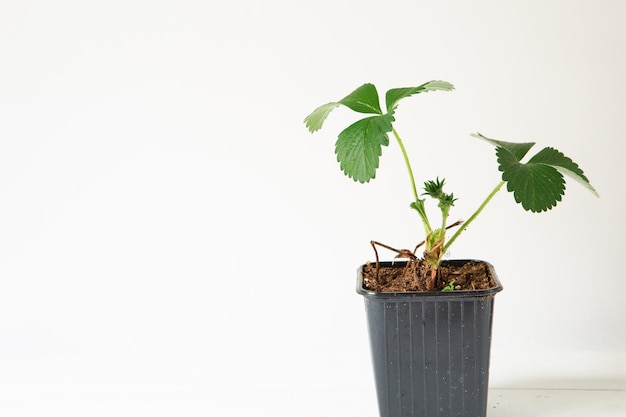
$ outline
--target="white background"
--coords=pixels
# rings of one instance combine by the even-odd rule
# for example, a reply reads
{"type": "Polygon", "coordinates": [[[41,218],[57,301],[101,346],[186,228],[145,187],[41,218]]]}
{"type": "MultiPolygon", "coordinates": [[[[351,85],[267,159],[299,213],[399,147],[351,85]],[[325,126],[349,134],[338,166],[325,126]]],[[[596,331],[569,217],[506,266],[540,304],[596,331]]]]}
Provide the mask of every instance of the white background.
{"type": "Polygon", "coordinates": [[[601,389],[626,387],[626,304],[622,262],[625,236],[623,172],[626,95],[626,5],[616,1],[371,1],[367,0],[107,1],[6,1],[0,3],[0,416],[53,415],[376,416],[362,299],[354,292],[356,267],[373,256],[368,241],[375,239],[399,247],[411,247],[421,239],[420,223],[408,207],[412,197],[398,147],[385,147],[377,179],[368,185],[355,184],[340,173],[332,150],[337,133],[356,117],[344,108],[333,111],[322,131],[311,136],[302,122],[317,105],[340,99],[362,83],[373,82],[383,91],[440,78],[456,84],[455,92],[420,95],[401,102],[395,127],[405,139],[419,181],[444,176],[458,200],[452,218],[466,218],[500,180],[492,147],[469,136],[474,130],[505,141],[530,141],[558,148],[579,163],[601,195],[600,200],[572,181],[562,204],[548,214],[530,214],[515,205],[511,194],[503,191],[451,250],[451,258],[481,258],[493,263],[506,289],[497,297],[492,360],[492,387],[567,387],[601,389]]]}

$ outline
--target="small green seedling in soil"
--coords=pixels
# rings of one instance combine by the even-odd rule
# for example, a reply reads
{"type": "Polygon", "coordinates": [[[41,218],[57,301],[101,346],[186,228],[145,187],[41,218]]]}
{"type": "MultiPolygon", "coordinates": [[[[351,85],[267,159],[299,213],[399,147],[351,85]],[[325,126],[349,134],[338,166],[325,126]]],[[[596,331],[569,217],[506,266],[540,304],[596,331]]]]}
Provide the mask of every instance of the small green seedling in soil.
{"type": "Polygon", "coordinates": [[[450,283],[441,290],[443,292],[447,292],[454,291],[454,285],[455,281],[453,279],[450,283]]]}
{"type": "Polygon", "coordinates": [[[385,95],[385,105],[381,107],[377,88],[371,83],[364,84],[339,101],[327,103],[317,108],[305,118],[305,125],[311,133],[320,130],[331,111],[340,106],[345,106],[355,112],[368,115],[351,124],[339,133],[335,146],[335,152],[340,168],[346,176],[360,183],[366,183],[375,178],[383,147],[389,146],[391,133],[401,152],[407,169],[413,197],[410,206],[419,216],[424,228],[425,238],[412,252],[406,249],[400,250],[372,241],[375,252],[377,244],[398,253],[398,257],[416,259],[415,250],[424,245],[423,256],[434,276],[443,256],[459,236],[476,218],[504,184],[524,210],[535,212],[548,211],[558,204],[565,192],[565,176],[576,180],[597,196],[596,191],[578,165],[571,159],[552,147],[545,147],[524,161],[534,142],[516,143],[492,139],[478,133],[471,135],[494,146],[501,179],[469,218],[465,221],[448,225],[449,214],[456,200],[453,194],[444,191],[445,179],[437,179],[424,182],[423,192],[419,194],[411,163],[402,139],[394,127],[395,113],[401,100],[417,94],[436,91],[452,91],[455,87],[447,81],[430,81],[416,87],[390,89],[385,95]],[[435,201],[440,212],[440,223],[435,227],[426,212],[426,196],[435,201]],[[445,233],[455,226],[459,226],[448,240],[445,233]]]}

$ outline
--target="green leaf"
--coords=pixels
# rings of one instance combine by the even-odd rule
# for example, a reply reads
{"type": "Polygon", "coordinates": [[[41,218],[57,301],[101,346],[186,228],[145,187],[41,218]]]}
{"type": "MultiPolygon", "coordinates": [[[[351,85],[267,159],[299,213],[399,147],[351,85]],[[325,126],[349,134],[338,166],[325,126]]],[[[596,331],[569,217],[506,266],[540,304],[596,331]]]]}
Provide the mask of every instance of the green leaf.
{"type": "Polygon", "coordinates": [[[386,104],[388,112],[392,112],[396,109],[398,102],[402,99],[419,93],[433,91],[450,91],[454,89],[454,87],[451,83],[444,81],[434,80],[423,84],[417,87],[399,88],[389,90],[386,94],[386,104]]]}
{"type": "Polygon", "coordinates": [[[338,102],[359,113],[374,114],[382,114],[380,107],[378,92],[373,84],[368,83],[361,86],[338,102]]]}
{"type": "Polygon", "coordinates": [[[534,142],[522,143],[517,143],[501,141],[489,138],[477,132],[478,133],[471,134],[473,137],[484,140],[488,142],[497,147],[500,147],[506,149],[513,154],[513,155],[518,162],[523,158],[532,147],[535,143],[534,142]]]}
{"type": "Polygon", "coordinates": [[[341,105],[344,105],[357,112],[371,114],[382,114],[380,107],[378,94],[375,85],[367,83],[361,86],[338,102],[330,102],[318,107],[304,119],[305,125],[311,133],[321,129],[324,122],[332,110],[341,105]]]}
{"type": "Polygon", "coordinates": [[[499,168],[503,173],[501,178],[507,182],[507,189],[514,194],[515,201],[522,204],[523,209],[534,212],[540,212],[549,210],[555,206],[561,200],[565,190],[565,182],[561,173],[552,166],[541,163],[532,163],[522,164],[511,151],[503,147],[498,147],[496,153],[498,158],[499,168]]]}
{"type": "Polygon", "coordinates": [[[599,196],[597,192],[591,184],[580,167],[571,159],[556,149],[550,147],[546,147],[539,152],[529,160],[529,163],[545,164],[553,167],[565,175],[579,182],[595,195],[599,196]]]}
{"type": "Polygon", "coordinates": [[[581,169],[576,163],[554,148],[546,147],[531,157],[527,163],[520,162],[535,143],[518,143],[506,142],[488,138],[478,132],[471,136],[487,141],[496,146],[496,153],[502,178],[507,184],[507,190],[513,193],[516,202],[521,204],[524,209],[534,212],[546,211],[556,206],[564,194],[565,190],[565,181],[563,175],[573,178],[579,182],[596,195],[598,195],[581,169]]]}
{"type": "Polygon", "coordinates": [[[335,152],[342,171],[350,178],[361,183],[368,182],[375,177],[375,172],[379,165],[379,159],[382,153],[382,146],[387,146],[389,142],[388,132],[392,131],[393,116],[388,115],[375,116],[362,119],[351,125],[341,132],[335,145],[335,152]]]}
{"type": "Polygon", "coordinates": [[[337,102],[331,102],[321,106],[317,108],[310,114],[306,117],[304,121],[308,130],[312,133],[322,128],[324,122],[327,117],[332,110],[341,104],[337,102]]]}

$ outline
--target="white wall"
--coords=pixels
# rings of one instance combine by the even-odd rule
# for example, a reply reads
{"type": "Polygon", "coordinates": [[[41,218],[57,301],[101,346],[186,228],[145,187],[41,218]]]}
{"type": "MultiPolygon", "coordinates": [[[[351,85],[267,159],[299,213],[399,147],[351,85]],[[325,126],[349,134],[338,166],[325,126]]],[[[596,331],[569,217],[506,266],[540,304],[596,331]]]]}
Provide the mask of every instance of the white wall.
{"type": "Polygon", "coordinates": [[[401,103],[396,127],[405,138],[420,180],[444,175],[459,200],[453,216],[464,219],[499,180],[492,149],[468,136],[474,130],[507,141],[529,140],[559,148],[581,165],[602,196],[599,200],[572,182],[561,206],[546,215],[531,215],[516,207],[510,194],[502,192],[452,250],[452,258],[483,258],[493,262],[506,289],[498,296],[493,351],[492,382],[504,386],[519,385],[567,368],[595,374],[603,384],[625,375],[624,361],[615,361],[626,349],[626,308],[621,263],[625,231],[622,163],[626,125],[626,31],[622,23],[626,6],[616,1],[456,1],[442,2],[342,0],[290,1],[27,1],[0,4],[0,409],[5,416],[40,415],[41,410],[61,410],[67,415],[215,415],[343,415],[375,415],[362,303],[354,291],[356,266],[371,258],[369,239],[409,248],[421,238],[417,220],[407,206],[412,198],[397,147],[385,148],[377,180],[363,187],[343,177],[333,157],[335,135],[353,116],[345,110],[334,111],[323,131],[310,136],[301,120],[319,104],[339,99],[363,82],[375,82],[381,91],[440,78],[455,83],[457,91],[419,96],[401,103]]]}

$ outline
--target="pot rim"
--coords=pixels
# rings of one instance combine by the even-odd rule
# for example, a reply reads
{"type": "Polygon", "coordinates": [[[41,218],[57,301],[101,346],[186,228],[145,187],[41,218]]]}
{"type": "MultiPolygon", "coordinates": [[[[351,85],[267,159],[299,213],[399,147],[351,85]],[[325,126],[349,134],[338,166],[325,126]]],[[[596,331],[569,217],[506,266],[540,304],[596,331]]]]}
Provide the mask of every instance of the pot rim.
{"type": "MultiPolygon", "coordinates": [[[[356,292],[367,299],[374,300],[393,300],[398,301],[404,298],[408,300],[415,299],[433,298],[442,301],[463,298],[479,298],[492,297],[498,292],[502,291],[503,287],[498,277],[492,264],[486,261],[473,259],[458,259],[453,260],[446,260],[441,263],[448,264],[461,264],[469,262],[474,262],[486,264],[490,271],[496,286],[488,289],[472,290],[438,291],[419,291],[397,292],[380,292],[363,289],[363,267],[366,265],[361,265],[357,270],[357,279],[356,292]]],[[[379,264],[382,266],[387,266],[403,264],[407,264],[407,261],[394,262],[386,261],[379,264]]]]}

